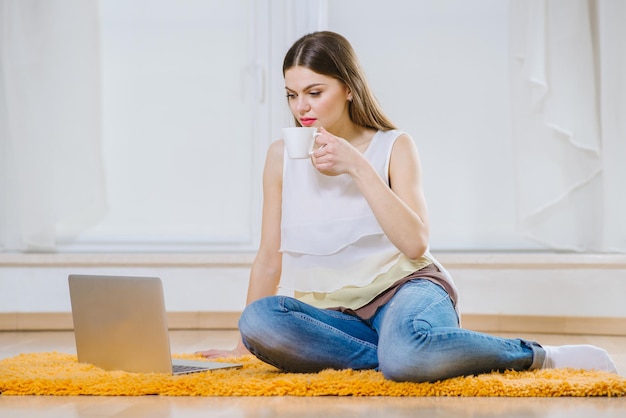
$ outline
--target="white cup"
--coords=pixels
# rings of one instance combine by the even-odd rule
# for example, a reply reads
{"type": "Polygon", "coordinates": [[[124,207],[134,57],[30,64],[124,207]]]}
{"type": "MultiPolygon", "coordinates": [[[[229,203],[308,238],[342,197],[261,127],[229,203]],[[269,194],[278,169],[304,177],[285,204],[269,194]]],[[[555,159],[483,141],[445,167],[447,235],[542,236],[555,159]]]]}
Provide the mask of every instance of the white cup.
{"type": "Polygon", "coordinates": [[[313,150],[315,142],[315,138],[320,135],[315,127],[288,127],[283,129],[283,139],[286,147],[288,158],[297,159],[309,158],[313,150]]]}

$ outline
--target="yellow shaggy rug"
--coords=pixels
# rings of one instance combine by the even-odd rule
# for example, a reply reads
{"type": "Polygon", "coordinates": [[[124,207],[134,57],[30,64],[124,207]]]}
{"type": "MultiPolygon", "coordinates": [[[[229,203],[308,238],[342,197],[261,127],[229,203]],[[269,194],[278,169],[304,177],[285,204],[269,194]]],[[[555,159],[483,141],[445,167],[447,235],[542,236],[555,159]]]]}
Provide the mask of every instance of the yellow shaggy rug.
{"type": "MultiPolygon", "coordinates": [[[[78,363],[75,355],[56,353],[24,354],[0,361],[0,394],[5,395],[113,395],[214,396],[426,396],[510,397],[603,396],[626,396],[626,378],[605,372],[589,372],[566,369],[523,372],[492,373],[475,376],[454,378],[433,383],[397,383],[384,379],[381,373],[375,371],[329,370],[313,374],[300,374],[284,373],[249,356],[235,359],[245,367],[237,370],[219,370],[180,376],[173,376],[162,374],[143,374],[105,371],[94,366],[78,363]]],[[[182,355],[177,357],[194,358],[182,355]]]]}

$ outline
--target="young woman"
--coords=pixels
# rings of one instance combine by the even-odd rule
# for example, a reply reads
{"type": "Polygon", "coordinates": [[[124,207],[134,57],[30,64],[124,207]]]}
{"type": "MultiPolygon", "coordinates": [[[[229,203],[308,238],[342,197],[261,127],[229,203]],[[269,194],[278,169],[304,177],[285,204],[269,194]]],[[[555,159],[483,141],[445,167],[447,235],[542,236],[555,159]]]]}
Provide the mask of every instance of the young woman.
{"type": "Polygon", "coordinates": [[[429,221],[422,185],[420,161],[414,141],[390,122],[372,95],[350,42],[334,32],[318,32],[301,37],[287,52],[283,65],[286,95],[297,126],[316,126],[320,133],[311,160],[288,159],[281,140],[274,142],[268,151],[263,178],[264,197],[260,248],[252,267],[246,306],[239,323],[242,339],[234,351],[210,350],[201,353],[207,357],[235,356],[251,352],[260,359],[287,372],[316,372],[327,368],[378,369],[390,380],[421,382],[507,369],[526,370],[550,367],[570,367],[617,371],[606,351],[590,345],[547,347],[531,341],[500,338],[460,328],[457,306],[457,291],[451,277],[428,251],[429,221]],[[278,287],[294,293],[294,297],[276,295],[278,287]]]}

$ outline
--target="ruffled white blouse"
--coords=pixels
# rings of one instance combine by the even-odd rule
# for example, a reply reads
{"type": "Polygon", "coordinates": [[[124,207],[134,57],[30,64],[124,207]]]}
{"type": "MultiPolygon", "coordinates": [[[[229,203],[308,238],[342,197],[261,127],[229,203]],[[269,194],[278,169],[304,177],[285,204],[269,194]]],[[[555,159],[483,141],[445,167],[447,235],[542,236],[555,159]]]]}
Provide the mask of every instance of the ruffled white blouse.
{"type": "MultiPolygon", "coordinates": [[[[330,176],[322,174],[316,170],[309,159],[290,159],[285,156],[283,175],[281,237],[282,267],[281,288],[301,292],[314,292],[329,293],[348,286],[363,287],[371,283],[380,275],[390,270],[400,259],[401,253],[387,238],[364,197],[349,175],[330,176]]],[[[396,140],[403,132],[396,130],[376,132],[364,154],[381,177],[389,184],[388,174],[391,151],[396,140]]]]}

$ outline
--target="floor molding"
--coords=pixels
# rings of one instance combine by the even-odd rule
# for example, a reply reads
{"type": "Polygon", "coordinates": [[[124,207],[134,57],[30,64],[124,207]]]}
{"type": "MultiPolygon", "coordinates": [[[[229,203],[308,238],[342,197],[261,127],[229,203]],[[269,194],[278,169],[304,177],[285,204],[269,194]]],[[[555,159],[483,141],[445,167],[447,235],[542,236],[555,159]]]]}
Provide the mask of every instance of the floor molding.
{"type": "MultiPolygon", "coordinates": [[[[464,328],[482,332],[505,333],[543,333],[558,334],[626,336],[626,321],[622,318],[536,316],[476,314],[463,314],[462,319],[464,328]]],[[[47,313],[34,313],[0,313],[0,331],[65,331],[73,329],[72,313],[61,312],[47,313]]],[[[171,330],[223,330],[236,329],[240,312],[168,312],[168,322],[171,330]]]]}

